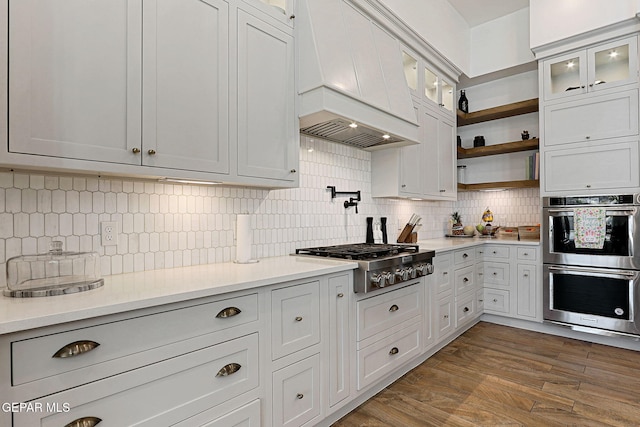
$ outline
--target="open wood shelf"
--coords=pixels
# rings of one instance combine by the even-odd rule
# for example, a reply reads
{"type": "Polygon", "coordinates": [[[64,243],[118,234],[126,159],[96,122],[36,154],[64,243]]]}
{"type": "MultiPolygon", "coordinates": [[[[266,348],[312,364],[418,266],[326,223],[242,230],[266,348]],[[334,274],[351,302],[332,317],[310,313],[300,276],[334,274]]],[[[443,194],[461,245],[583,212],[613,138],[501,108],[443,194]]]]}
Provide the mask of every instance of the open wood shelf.
{"type": "Polygon", "coordinates": [[[539,180],[519,180],[517,181],[491,182],[470,184],[466,184],[458,183],[458,191],[472,191],[494,189],[506,189],[529,188],[539,188],[539,180]]]}
{"type": "Polygon", "coordinates": [[[486,146],[470,148],[457,147],[457,155],[458,159],[463,159],[480,157],[501,154],[511,153],[539,149],[539,138],[531,138],[533,139],[505,143],[486,146]]]}
{"type": "Polygon", "coordinates": [[[469,113],[465,113],[457,109],[457,127],[493,120],[510,117],[518,115],[530,113],[538,111],[538,98],[528,100],[477,111],[469,113]]]}

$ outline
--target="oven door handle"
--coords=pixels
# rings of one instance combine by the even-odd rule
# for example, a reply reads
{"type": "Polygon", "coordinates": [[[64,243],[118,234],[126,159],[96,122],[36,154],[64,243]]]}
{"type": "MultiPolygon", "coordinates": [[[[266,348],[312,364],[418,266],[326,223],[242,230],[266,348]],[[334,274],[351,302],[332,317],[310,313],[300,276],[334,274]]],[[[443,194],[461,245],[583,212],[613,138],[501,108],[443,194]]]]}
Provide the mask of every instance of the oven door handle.
{"type": "MultiPolygon", "coordinates": [[[[617,208],[605,207],[607,213],[611,212],[620,213],[626,215],[633,215],[637,214],[637,208],[617,208]]],[[[548,209],[548,212],[556,214],[561,213],[573,215],[574,211],[570,209],[548,209]]]]}
{"type": "Polygon", "coordinates": [[[597,269],[578,267],[567,266],[565,267],[550,266],[547,268],[551,271],[562,271],[575,272],[594,273],[608,275],[618,275],[627,277],[631,278],[635,278],[639,273],[635,271],[621,270],[597,269]]]}

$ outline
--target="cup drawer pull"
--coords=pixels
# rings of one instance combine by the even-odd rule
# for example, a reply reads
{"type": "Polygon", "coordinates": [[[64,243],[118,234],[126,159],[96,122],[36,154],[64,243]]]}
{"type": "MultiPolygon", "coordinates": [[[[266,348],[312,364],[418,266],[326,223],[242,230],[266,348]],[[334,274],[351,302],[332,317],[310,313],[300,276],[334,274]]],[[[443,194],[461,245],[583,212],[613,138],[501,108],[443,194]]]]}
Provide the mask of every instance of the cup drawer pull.
{"type": "Polygon", "coordinates": [[[395,355],[399,353],[399,349],[397,347],[393,347],[389,352],[390,355],[395,355]]]}
{"type": "Polygon", "coordinates": [[[95,426],[103,420],[97,417],[84,417],[75,420],[65,425],[65,427],[91,427],[95,426]]]}
{"type": "Polygon", "coordinates": [[[235,316],[241,313],[240,309],[236,307],[227,307],[219,312],[216,316],[216,318],[226,318],[235,316]]]}
{"type": "Polygon", "coordinates": [[[221,368],[216,375],[216,377],[222,377],[231,375],[235,373],[240,370],[241,366],[240,364],[234,363],[230,363],[221,368]]]}
{"type": "Polygon", "coordinates": [[[84,340],[82,341],[77,341],[66,345],[57,351],[52,357],[55,358],[65,358],[77,356],[91,351],[98,347],[100,344],[96,342],[88,340],[84,340]]]}
{"type": "Polygon", "coordinates": [[[394,312],[399,310],[399,307],[395,304],[394,304],[389,308],[389,312],[394,312]]]}

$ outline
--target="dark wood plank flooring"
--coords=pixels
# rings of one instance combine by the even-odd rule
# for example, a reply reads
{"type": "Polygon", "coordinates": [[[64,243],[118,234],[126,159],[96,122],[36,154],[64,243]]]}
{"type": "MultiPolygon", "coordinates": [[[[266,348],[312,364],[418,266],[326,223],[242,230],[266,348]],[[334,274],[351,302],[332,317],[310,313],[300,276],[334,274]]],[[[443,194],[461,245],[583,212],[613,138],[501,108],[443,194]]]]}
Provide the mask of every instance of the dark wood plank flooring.
{"type": "Polygon", "coordinates": [[[617,348],[481,322],[426,361],[336,423],[335,427],[448,426],[640,426],[640,352],[617,348]]]}

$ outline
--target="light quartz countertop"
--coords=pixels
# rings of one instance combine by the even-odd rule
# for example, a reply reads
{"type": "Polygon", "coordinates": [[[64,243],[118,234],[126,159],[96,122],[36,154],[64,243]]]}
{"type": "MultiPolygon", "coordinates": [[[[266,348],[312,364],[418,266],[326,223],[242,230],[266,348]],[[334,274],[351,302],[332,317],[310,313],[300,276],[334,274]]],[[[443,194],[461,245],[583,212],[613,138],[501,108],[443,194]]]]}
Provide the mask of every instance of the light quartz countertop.
{"type": "Polygon", "coordinates": [[[56,296],[28,298],[15,298],[0,296],[0,335],[8,333],[133,310],[248,289],[354,269],[358,266],[355,262],[331,260],[297,256],[284,256],[262,259],[258,263],[250,264],[222,263],[123,274],[104,277],[104,286],[93,290],[74,294],[56,296]]]}
{"type": "Polygon", "coordinates": [[[433,250],[437,253],[457,249],[462,249],[483,244],[517,245],[522,246],[539,246],[540,242],[537,240],[523,240],[507,239],[493,238],[473,237],[469,238],[463,237],[443,237],[441,238],[423,240],[416,242],[419,246],[420,250],[433,250]]]}

